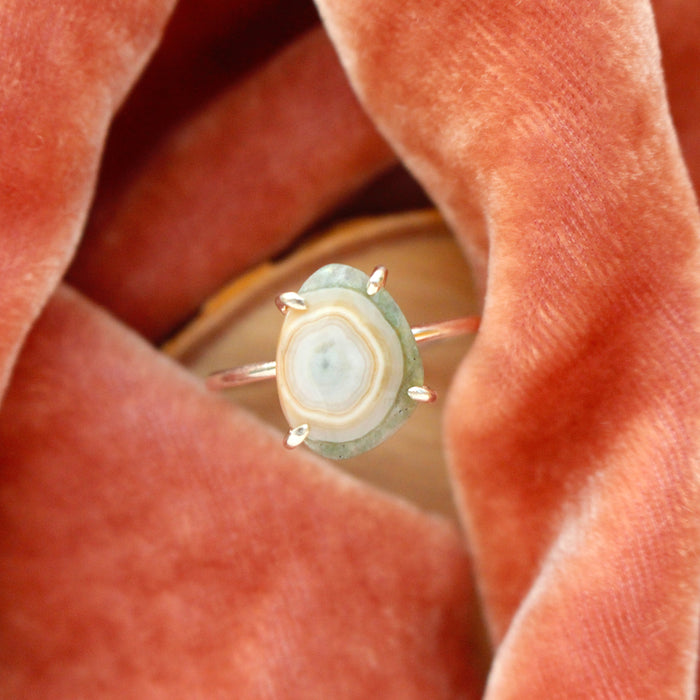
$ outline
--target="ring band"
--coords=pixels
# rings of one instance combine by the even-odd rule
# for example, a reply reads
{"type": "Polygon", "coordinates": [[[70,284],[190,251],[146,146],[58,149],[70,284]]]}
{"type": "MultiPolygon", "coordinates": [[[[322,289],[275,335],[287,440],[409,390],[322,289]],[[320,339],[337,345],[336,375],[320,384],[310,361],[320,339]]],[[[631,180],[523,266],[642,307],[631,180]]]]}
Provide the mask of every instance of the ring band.
{"type": "MultiPolygon", "coordinates": [[[[206,385],[211,390],[223,390],[242,386],[276,377],[276,361],[252,363],[212,373],[206,378],[206,385]]],[[[480,322],[480,316],[471,316],[410,328],[417,344],[423,344],[474,333],[478,330],[480,322]]]]}
{"type": "Polygon", "coordinates": [[[384,266],[377,266],[370,276],[347,265],[331,264],[319,269],[306,280],[299,291],[280,294],[274,302],[285,317],[280,335],[276,360],[253,363],[212,373],[206,380],[208,389],[219,390],[237,387],[276,377],[281,408],[291,427],[284,441],[286,447],[293,448],[303,443],[326,458],[343,459],[357,455],[381,443],[406,420],[417,403],[433,403],[437,394],[423,383],[423,369],[417,345],[474,333],[479,329],[480,317],[471,316],[411,328],[396,303],[385,289],[388,272],[384,266]]]}

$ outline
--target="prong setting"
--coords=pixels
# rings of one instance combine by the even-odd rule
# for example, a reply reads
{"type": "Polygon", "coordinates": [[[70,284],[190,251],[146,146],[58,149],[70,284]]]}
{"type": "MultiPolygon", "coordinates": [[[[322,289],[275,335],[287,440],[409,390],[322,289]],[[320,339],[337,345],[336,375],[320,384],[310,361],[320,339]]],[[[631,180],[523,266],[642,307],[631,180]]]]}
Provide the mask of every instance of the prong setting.
{"type": "Polygon", "coordinates": [[[299,311],[305,311],[307,308],[305,301],[297,292],[285,292],[276,297],[275,304],[282,314],[286,314],[290,308],[299,311]]]}
{"type": "Polygon", "coordinates": [[[280,404],[289,428],[281,442],[289,450],[304,444],[311,450],[331,459],[347,459],[371,449],[387,439],[413,412],[417,403],[434,403],[438,394],[424,383],[424,371],[417,344],[476,332],[480,318],[470,317],[411,327],[390,294],[385,289],[388,272],[385,266],[376,266],[370,276],[348,265],[328,264],[314,272],[296,292],[288,291],[275,298],[276,306],[285,317],[280,333],[275,361],[254,363],[216,372],[207,378],[207,387],[218,390],[276,377],[280,404]]]}
{"type": "Polygon", "coordinates": [[[368,296],[372,296],[385,286],[388,274],[388,270],[384,265],[375,267],[368,280],[366,288],[366,292],[368,296]]]}
{"type": "Polygon", "coordinates": [[[308,424],[304,424],[290,429],[284,440],[284,446],[288,449],[293,449],[301,445],[309,437],[310,428],[308,424]]]}
{"type": "Polygon", "coordinates": [[[413,386],[408,388],[407,393],[412,400],[418,403],[434,403],[437,399],[437,394],[434,390],[424,384],[423,386],[413,386]]]}

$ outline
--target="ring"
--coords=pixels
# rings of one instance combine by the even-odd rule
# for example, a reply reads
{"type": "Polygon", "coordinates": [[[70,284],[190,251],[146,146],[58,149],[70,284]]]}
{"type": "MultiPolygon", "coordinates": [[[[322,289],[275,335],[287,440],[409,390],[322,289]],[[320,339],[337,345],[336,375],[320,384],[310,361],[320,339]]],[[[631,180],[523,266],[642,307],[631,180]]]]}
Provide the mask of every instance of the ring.
{"type": "Polygon", "coordinates": [[[221,390],[276,377],[280,406],[291,428],[283,441],[286,448],[294,448],[304,443],[315,452],[332,459],[346,459],[371,449],[385,440],[405,422],[418,403],[433,403],[437,393],[424,384],[423,366],[417,344],[477,332],[480,317],[467,317],[412,328],[396,303],[385,288],[388,272],[385,266],[377,266],[370,276],[347,265],[329,264],[316,271],[304,282],[299,291],[280,294],[275,301],[284,318],[274,361],[255,363],[213,373],[207,379],[208,389],[221,390]]]}

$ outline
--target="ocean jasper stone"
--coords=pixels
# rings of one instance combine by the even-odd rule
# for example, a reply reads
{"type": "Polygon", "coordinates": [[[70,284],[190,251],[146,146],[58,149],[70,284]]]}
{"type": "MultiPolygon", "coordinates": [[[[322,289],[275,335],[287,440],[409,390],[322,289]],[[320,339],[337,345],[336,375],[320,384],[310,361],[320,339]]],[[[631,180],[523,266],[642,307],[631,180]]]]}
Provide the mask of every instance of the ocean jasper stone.
{"type": "Polygon", "coordinates": [[[374,447],[386,439],[409,417],[416,404],[407,394],[408,387],[423,385],[422,362],[409,324],[388,292],[382,288],[372,297],[365,292],[369,277],[355,268],[339,264],[332,264],[319,269],[298,290],[308,308],[304,311],[288,309],[282,326],[276,357],[278,394],[283,412],[291,427],[308,424],[310,429],[306,444],[313,450],[327,457],[341,459],[354,456],[374,447]]]}

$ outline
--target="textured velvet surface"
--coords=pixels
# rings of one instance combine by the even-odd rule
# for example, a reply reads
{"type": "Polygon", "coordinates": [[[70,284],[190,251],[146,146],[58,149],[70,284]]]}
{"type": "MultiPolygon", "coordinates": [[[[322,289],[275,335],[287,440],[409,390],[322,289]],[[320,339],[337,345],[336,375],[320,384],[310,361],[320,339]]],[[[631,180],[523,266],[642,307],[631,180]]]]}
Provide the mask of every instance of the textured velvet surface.
{"type": "Polygon", "coordinates": [[[0,314],[0,696],[16,698],[132,697],[353,698],[695,698],[700,594],[699,373],[700,218],[692,182],[700,182],[700,6],[693,0],[562,2],[318,0],[323,27],[303,2],[100,3],[7,2],[1,7],[0,314]],[[273,430],[209,394],[144,339],[164,336],[226,279],[288,246],[306,228],[398,159],[410,169],[451,223],[484,294],[483,326],[450,391],[445,439],[463,530],[350,479],[305,451],[284,452],[273,430]],[[489,668],[484,662],[476,604],[481,606],[493,647],[489,668]]]}
{"type": "Polygon", "coordinates": [[[392,163],[392,155],[357,105],[331,47],[322,30],[317,28],[242,80],[226,88],[192,117],[176,125],[148,155],[125,186],[111,189],[98,199],[85,246],[80,250],[71,279],[143,333],[160,336],[233,275],[287,246],[292,238],[341,199],[392,163]]]}
{"type": "Polygon", "coordinates": [[[692,697],[698,624],[698,213],[668,112],[651,8],[644,2],[559,4],[439,3],[427,23],[415,21],[424,4],[325,1],[322,9],[349,73],[376,121],[446,212],[484,279],[486,291],[483,330],[454,384],[447,435],[455,482],[493,636],[499,644],[487,691],[491,697],[692,697]]]}

